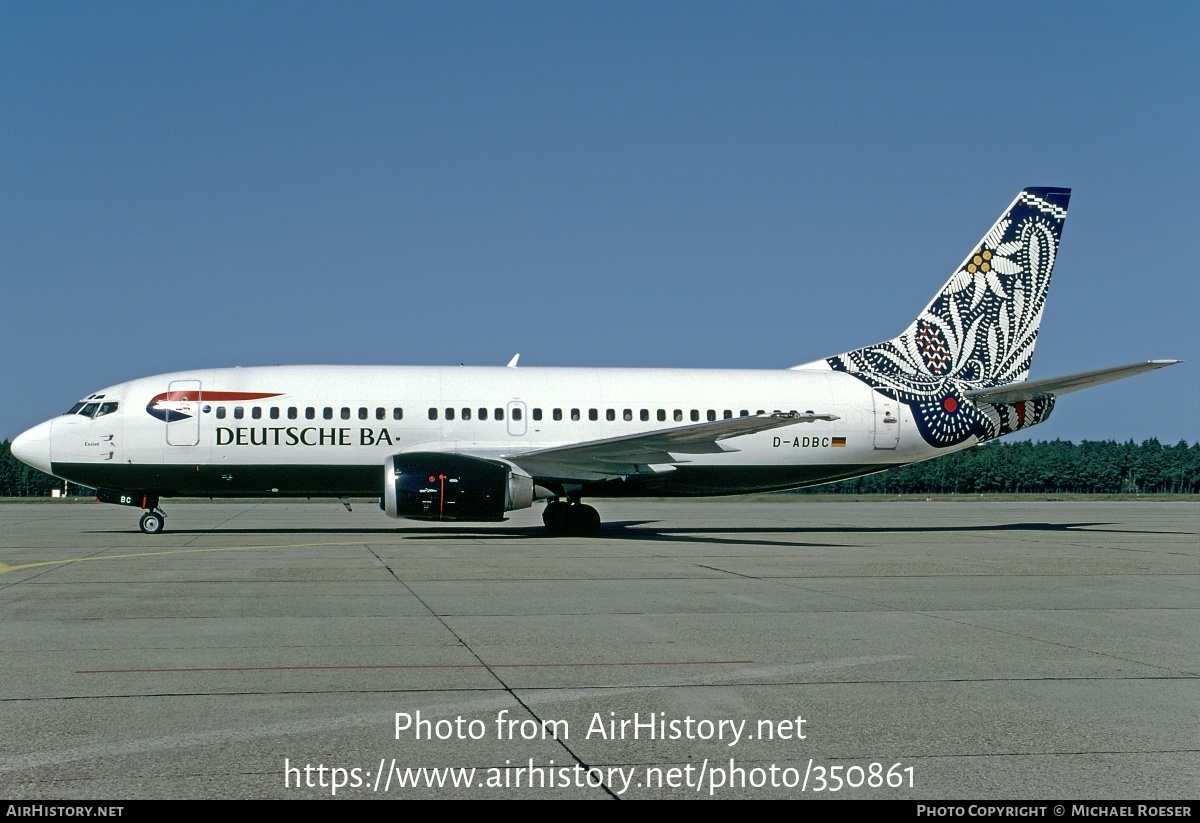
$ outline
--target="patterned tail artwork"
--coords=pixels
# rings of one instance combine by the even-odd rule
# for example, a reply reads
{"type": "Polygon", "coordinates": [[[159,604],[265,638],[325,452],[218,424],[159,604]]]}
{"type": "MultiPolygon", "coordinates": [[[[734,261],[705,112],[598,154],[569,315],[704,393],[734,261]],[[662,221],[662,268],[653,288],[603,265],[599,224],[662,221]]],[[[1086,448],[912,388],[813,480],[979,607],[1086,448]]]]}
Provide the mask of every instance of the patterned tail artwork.
{"type": "Polygon", "coordinates": [[[993,387],[1023,381],[1027,378],[1071,192],[1061,188],[1026,188],[1020,193],[913,323],[897,338],[827,359],[830,368],[851,374],[910,407],[922,437],[930,446],[955,447],[973,437],[983,441],[1044,421],[1053,407],[1053,398],[1009,405],[973,403],[964,396],[964,390],[993,387]]]}

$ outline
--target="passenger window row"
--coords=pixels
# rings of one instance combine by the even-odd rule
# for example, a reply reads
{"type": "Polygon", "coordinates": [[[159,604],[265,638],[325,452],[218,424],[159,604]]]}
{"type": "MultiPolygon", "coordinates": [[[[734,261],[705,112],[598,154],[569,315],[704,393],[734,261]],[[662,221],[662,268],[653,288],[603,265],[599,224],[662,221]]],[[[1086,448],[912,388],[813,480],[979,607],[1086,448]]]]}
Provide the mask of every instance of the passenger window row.
{"type": "MultiPolygon", "coordinates": [[[[428,409],[428,419],[433,420],[443,419],[450,420],[460,419],[466,421],[472,420],[473,415],[480,421],[489,420],[489,409],[485,407],[480,407],[476,410],[466,407],[458,409],[449,406],[439,413],[439,409],[432,407],[428,409]]],[[[498,421],[505,419],[505,410],[501,407],[496,407],[491,412],[491,418],[498,421]]],[[[520,408],[513,408],[512,413],[512,420],[522,420],[522,412],[520,408]]]]}
{"type": "MultiPolygon", "coordinates": [[[[499,407],[490,410],[486,407],[439,408],[431,407],[428,411],[428,420],[505,420],[505,408],[499,407]]],[[[323,420],[385,420],[389,418],[388,409],[381,407],[358,407],[356,411],[349,407],[341,407],[336,416],[334,407],[322,407],[319,417],[323,420]]],[[[116,411],[117,403],[93,404],[81,405],[79,414],[98,417],[116,411]]],[[[297,407],[273,407],[266,408],[266,416],[273,420],[280,419],[283,412],[289,420],[301,419],[301,410],[297,407]]],[[[653,418],[658,422],[667,422],[669,416],[672,422],[685,422],[685,412],[681,409],[668,410],[660,408],[653,412],[653,418]]],[[[216,406],[215,413],[216,419],[225,419],[231,414],[233,419],[241,420],[247,417],[247,407],[233,406],[230,411],[224,406],[216,406]]],[[[571,408],[565,412],[571,421],[582,421],[584,412],[578,408],[571,408]]],[[[249,417],[256,420],[264,418],[264,406],[249,407],[249,417]]],[[[304,407],[303,420],[318,420],[318,408],[304,407]]],[[[637,421],[651,422],[652,410],[643,408],[637,411],[637,421]]],[[[620,411],[620,420],[627,422],[635,421],[634,409],[627,408],[620,411]]],[[[686,416],[686,421],[701,422],[702,410],[690,409],[686,416]]],[[[564,421],[564,408],[554,408],[549,415],[553,421],[564,421]]],[[[586,412],[587,421],[599,421],[600,409],[590,407],[586,412]]],[[[618,409],[604,409],[604,419],[609,422],[617,421],[618,409]]],[[[390,419],[398,421],[403,419],[403,407],[393,407],[390,411],[390,419]]],[[[543,421],[543,410],[538,406],[530,410],[533,421],[543,421]]],[[[706,421],[718,420],[718,410],[709,409],[702,413],[706,421]]],[[[523,415],[521,407],[513,407],[510,414],[513,420],[521,420],[523,415]]],[[[725,409],[720,414],[721,420],[735,417],[733,410],[725,409]]],[[[736,416],[745,417],[752,415],[751,410],[741,409],[736,416]]],[[[760,409],[755,414],[762,415],[765,411],[760,409]]]]}
{"type": "MultiPolygon", "coordinates": [[[[428,420],[471,420],[474,412],[470,407],[458,409],[450,407],[440,410],[434,406],[428,409],[428,420]]],[[[583,419],[583,412],[578,408],[572,408],[567,411],[570,421],[579,421],[583,419]]],[[[648,409],[640,409],[637,413],[637,420],[648,423],[651,419],[652,411],[648,409]]],[[[635,418],[634,410],[626,408],[619,413],[622,421],[632,422],[635,418]]],[[[659,408],[654,414],[654,420],[665,423],[668,419],[668,410],[659,408]]],[[[586,409],[587,420],[597,422],[600,418],[600,410],[595,408],[586,409]]],[[[550,416],[553,421],[564,421],[564,408],[553,408],[550,416]]],[[[671,418],[674,422],[685,422],[684,409],[674,409],[671,418]]],[[[535,421],[543,421],[543,409],[535,406],[531,411],[531,418],[535,421]]],[[[604,411],[605,421],[617,421],[617,409],[608,409],[604,411]]],[[[691,409],[687,418],[694,422],[701,422],[701,410],[691,409]]],[[[718,410],[710,409],[704,413],[706,421],[716,421],[718,417],[718,410]]],[[[488,409],[480,407],[477,411],[477,420],[488,420],[488,409]]],[[[515,407],[510,410],[514,420],[522,420],[522,411],[520,407],[515,407]]],[[[505,411],[503,408],[495,408],[492,419],[503,420],[505,411]]],[[[721,420],[735,417],[733,410],[727,409],[720,413],[721,420]]],[[[737,416],[744,417],[752,416],[751,410],[741,409],[737,416]]],[[[766,413],[761,409],[754,413],[760,415],[766,413]]]]}
{"type": "MultiPolygon", "coordinates": [[[[350,407],[341,407],[337,419],[350,420],[356,416],[358,420],[386,420],[389,416],[388,408],[376,407],[373,411],[366,407],[359,407],[354,415],[350,407]]],[[[286,412],[286,418],[290,420],[300,419],[300,409],[296,407],[289,407],[285,410],[274,406],[266,409],[266,415],[269,419],[276,420],[281,418],[281,413],[286,412]]],[[[264,408],[259,405],[249,408],[249,417],[256,420],[264,418],[264,408]]],[[[232,418],[240,420],[247,416],[246,407],[234,406],[231,410],[232,418]]],[[[317,408],[306,406],[303,410],[303,419],[314,420],[318,418],[317,408]]],[[[324,407],[319,414],[322,420],[335,420],[335,410],[331,407],[324,407]]],[[[397,421],[403,419],[403,407],[393,407],[390,412],[390,418],[397,421]]],[[[230,412],[225,406],[216,406],[215,415],[217,419],[226,419],[230,412]]],[[[208,411],[209,407],[205,406],[203,411],[208,411]]]]}

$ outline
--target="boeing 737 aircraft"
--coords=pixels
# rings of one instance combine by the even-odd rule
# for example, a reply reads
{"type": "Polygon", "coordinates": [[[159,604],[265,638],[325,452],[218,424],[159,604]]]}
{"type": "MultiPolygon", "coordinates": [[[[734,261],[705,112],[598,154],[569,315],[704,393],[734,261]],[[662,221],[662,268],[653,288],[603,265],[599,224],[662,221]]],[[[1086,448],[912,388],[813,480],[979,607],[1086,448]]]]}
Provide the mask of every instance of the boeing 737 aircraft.
{"type": "Polygon", "coordinates": [[[63,414],[20,435],[10,446],[15,457],[45,472],[96,489],[98,500],[142,508],[141,531],[154,534],[164,529],[163,497],[377,497],[388,516],[419,520],[491,521],[545,499],[544,522],[553,533],[592,534],[600,527],[599,513],[581,499],[623,496],[689,496],[773,491],[826,483],[947,454],[1045,421],[1059,395],[1173,364],[1165,359],[1027,383],[1027,377],[1071,192],[1066,188],[1023,189],[905,332],[890,340],[785,370],[572,369],[504,367],[359,367],[303,366],[197,370],[138,379],[92,393],[63,414]]]}

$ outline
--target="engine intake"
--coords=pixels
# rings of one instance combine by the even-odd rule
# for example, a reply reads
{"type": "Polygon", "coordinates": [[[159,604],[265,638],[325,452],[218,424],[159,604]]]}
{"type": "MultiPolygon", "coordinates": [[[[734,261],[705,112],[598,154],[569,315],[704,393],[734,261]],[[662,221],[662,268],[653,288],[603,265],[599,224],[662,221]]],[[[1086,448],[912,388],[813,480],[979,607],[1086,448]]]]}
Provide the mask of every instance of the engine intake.
{"type": "Polygon", "coordinates": [[[531,506],[534,498],[534,485],[531,476],[507,461],[433,452],[414,452],[389,456],[385,462],[383,507],[389,517],[439,521],[501,521],[505,512],[531,506]]]}

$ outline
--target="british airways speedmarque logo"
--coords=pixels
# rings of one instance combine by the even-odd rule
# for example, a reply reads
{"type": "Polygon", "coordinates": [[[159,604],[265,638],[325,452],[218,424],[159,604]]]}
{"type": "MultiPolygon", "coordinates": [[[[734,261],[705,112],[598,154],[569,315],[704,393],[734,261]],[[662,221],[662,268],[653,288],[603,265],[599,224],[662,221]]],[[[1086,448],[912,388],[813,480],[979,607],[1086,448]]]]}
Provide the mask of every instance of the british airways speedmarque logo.
{"type": "Polygon", "coordinates": [[[218,392],[198,390],[191,391],[183,390],[162,393],[153,397],[146,408],[147,413],[165,423],[175,422],[193,417],[199,413],[205,403],[218,402],[243,402],[280,396],[280,393],[234,392],[218,392]]]}

